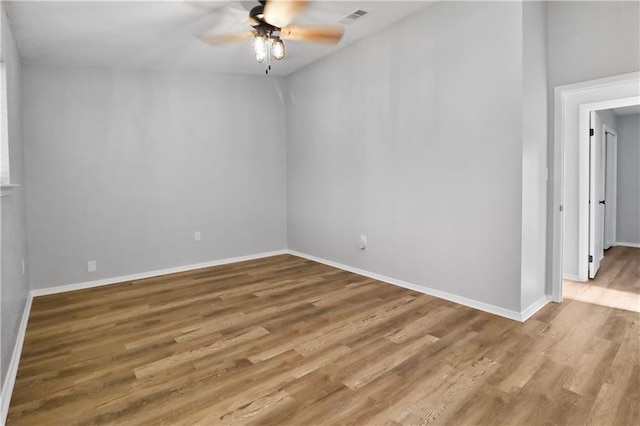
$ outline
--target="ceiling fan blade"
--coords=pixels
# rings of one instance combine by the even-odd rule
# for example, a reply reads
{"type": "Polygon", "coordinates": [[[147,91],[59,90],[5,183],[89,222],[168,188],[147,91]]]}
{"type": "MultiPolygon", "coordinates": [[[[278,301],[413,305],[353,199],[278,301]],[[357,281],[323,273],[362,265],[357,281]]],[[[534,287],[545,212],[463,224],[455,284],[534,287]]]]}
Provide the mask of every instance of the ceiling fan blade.
{"type": "Polygon", "coordinates": [[[267,0],[264,9],[264,20],[275,27],[281,28],[286,26],[293,21],[293,19],[307,7],[308,0],[267,0]]]}
{"type": "Polygon", "coordinates": [[[340,41],[344,34],[343,28],[339,26],[294,26],[288,26],[281,29],[280,38],[288,40],[298,40],[329,44],[336,44],[340,41]]]}
{"type": "Polygon", "coordinates": [[[247,31],[247,32],[225,34],[203,35],[198,37],[208,44],[213,46],[217,46],[234,42],[240,41],[254,36],[254,31],[247,31]]]}
{"type": "Polygon", "coordinates": [[[196,34],[227,34],[243,32],[249,29],[246,25],[250,24],[248,17],[249,12],[241,2],[231,2],[219,7],[219,5],[214,8],[203,6],[214,2],[207,2],[200,0],[196,2],[189,0],[189,4],[198,6],[192,6],[208,11],[208,13],[203,14],[197,19],[196,34]]]}

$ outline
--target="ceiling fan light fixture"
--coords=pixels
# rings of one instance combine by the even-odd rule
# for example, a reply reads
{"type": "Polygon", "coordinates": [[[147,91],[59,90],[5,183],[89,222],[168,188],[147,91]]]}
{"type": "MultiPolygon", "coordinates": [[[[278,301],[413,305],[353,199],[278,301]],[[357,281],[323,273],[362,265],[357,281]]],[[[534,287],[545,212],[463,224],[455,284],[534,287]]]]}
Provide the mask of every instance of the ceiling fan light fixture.
{"type": "Polygon", "coordinates": [[[285,46],[282,40],[278,38],[274,39],[272,45],[272,49],[271,47],[273,57],[277,60],[283,60],[286,54],[285,46]]]}
{"type": "MultiPolygon", "coordinates": [[[[257,63],[264,63],[266,68],[265,73],[268,74],[272,67],[272,60],[282,61],[286,55],[286,49],[284,40],[306,41],[334,45],[340,42],[344,34],[343,26],[329,25],[290,25],[306,8],[310,0],[258,0],[259,4],[251,9],[246,22],[252,29],[242,32],[199,36],[203,41],[212,46],[217,46],[246,39],[253,38],[253,48],[257,63]]],[[[353,15],[353,19],[357,19],[366,14],[366,11],[357,10],[348,16],[353,15]]]]}
{"type": "Polygon", "coordinates": [[[265,59],[267,55],[267,46],[265,38],[261,36],[256,36],[254,42],[254,51],[256,56],[256,60],[260,63],[262,63],[265,59]]]}

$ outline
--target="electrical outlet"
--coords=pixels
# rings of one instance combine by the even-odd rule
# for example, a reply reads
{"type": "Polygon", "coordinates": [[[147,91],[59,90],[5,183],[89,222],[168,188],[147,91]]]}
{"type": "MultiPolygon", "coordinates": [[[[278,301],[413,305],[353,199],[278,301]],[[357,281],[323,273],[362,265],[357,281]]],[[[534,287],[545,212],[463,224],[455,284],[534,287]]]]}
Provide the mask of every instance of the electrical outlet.
{"type": "Polygon", "coordinates": [[[358,247],[358,248],[362,250],[366,249],[367,243],[367,239],[366,235],[361,235],[360,237],[360,241],[358,247]]]}
{"type": "Polygon", "coordinates": [[[97,270],[97,261],[93,260],[89,261],[88,260],[87,266],[88,272],[96,272],[97,270]]]}
{"type": "Polygon", "coordinates": [[[196,242],[201,240],[201,233],[200,231],[196,231],[194,234],[194,241],[196,241],[196,242]]]}

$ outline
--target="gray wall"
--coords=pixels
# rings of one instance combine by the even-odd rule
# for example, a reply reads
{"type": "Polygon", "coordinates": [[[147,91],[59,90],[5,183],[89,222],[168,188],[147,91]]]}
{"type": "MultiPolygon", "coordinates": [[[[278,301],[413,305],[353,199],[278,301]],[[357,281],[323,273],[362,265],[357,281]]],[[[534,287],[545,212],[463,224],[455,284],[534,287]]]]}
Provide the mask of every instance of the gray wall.
{"type": "Polygon", "coordinates": [[[547,104],[546,29],[546,2],[524,2],[523,7],[523,92],[522,121],[523,125],[522,180],[522,282],[521,309],[526,309],[545,295],[546,257],[546,194],[547,104]]]}
{"type": "MultiPolygon", "coordinates": [[[[600,110],[595,113],[597,113],[601,121],[602,126],[606,125],[613,130],[616,131],[617,129],[618,116],[611,110],[600,110]]],[[[599,130],[602,132],[602,129],[599,130]]]]}
{"type": "Polygon", "coordinates": [[[286,225],[285,112],[279,96],[281,80],[258,77],[218,75],[208,73],[54,67],[25,65],[23,69],[24,137],[28,187],[27,208],[32,288],[40,288],[87,281],[282,249],[286,248],[286,225]],[[87,260],[97,260],[98,272],[87,273],[87,260]],[[202,232],[202,241],[194,242],[194,231],[202,232]]]}
{"type": "MultiPolygon", "coordinates": [[[[553,201],[554,162],[553,156],[554,102],[553,91],[556,86],[579,82],[632,72],[640,70],[640,2],[588,1],[550,1],[547,7],[547,23],[549,106],[549,138],[548,161],[550,173],[548,197],[548,227],[547,240],[548,244],[547,271],[547,293],[551,294],[552,235],[553,227],[559,224],[560,213],[554,208],[553,201]]],[[[576,171],[575,176],[565,175],[568,187],[566,196],[577,196],[577,156],[569,153],[565,159],[565,167],[576,171]]],[[[577,233],[577,211],[575,216],[575,233],[577,233]]],[[[570,264],[577,264],[577,253],[576,258],[570,264]]]]}
{"type": "Polygon", "coordinates": [[[9,137],[9,149],[11,182],[23,185],[11,191],[11,195],[0,197],[1,233],[0,320],[1,345],[0,360],[1,381],[3,386],[16,339],[18,330],[28,293],[28,279],[22,272],[22,260],[27,258],[25,225],[24,196],[25,192],[23,166],[21,106],[21,68],[18,54],[4,11],[1,9],[2,54],[7,70],[8,125],[9,137]]]}
{"type": "Polygon", "coordinates": [[[616,240],[621,243],[640,244],[640,115],[618,116],[617,163],[617,201],[616,224],[616,240]]]}
{"type": "Polygon", "coordinates": [[[631,72],[639,70],[640,65],[640,36],[638,32],[640,17],[640,1],[549,1],[548,6],[548,81],[550,88],[562,85],[631,72]]]}
{"type": "Polygon", "coordinates": [[[443,2],[312,65],[288,78],[291,92],[288,113],[288,241],[291,249],[520,312],[522,193],[522,5],[518,3],[479,3],[443,2]],[[369,244],[365,252],[356,249],[360,234],[367,234],[369,244]]]}

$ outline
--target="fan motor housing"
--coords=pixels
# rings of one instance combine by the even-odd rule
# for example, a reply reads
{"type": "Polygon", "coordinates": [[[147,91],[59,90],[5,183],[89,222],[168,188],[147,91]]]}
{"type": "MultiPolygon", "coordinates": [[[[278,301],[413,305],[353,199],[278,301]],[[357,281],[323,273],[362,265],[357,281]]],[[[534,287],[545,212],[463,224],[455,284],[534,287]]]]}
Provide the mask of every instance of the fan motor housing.
{"type": "Polygon", "coordinates": [[[264,7],[263,5],[259,5],[254,7],[250,10],[249,15],[252,18],[262,21],[264,14],[264,7]]]}
{"type": "Polygon", "coordinates": [[[267,1],[261,1],[262,4],[254,7],[250,10],[249,15],[255,22],[252,26],[257,30],[259,34],[270,34],[281,29],[270,24],[264,20],[264,4],[267,1]]]}

